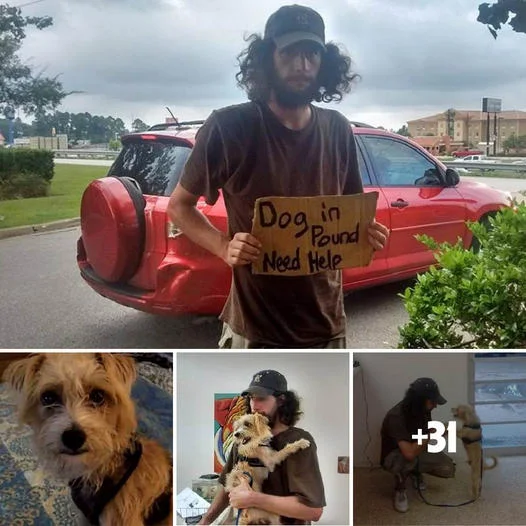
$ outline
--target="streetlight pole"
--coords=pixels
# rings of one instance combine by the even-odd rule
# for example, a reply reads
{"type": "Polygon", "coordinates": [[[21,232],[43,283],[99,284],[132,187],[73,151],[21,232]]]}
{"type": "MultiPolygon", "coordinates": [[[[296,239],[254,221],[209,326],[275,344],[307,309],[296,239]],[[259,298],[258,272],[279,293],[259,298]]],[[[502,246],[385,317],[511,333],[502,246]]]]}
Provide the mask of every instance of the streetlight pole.
{"type": "Polygon", "coordinates": [[[496,156],[497,154],[497,114],[495,111],[494,116],[494,136],[493,151],[493,155],[496,156]]]}
{"type": "Polygon", "coordinates": [[[491,113],[487,112],[487,124],[486,143],[486,155],[489,156],[490,148],[490,114],[491,113]]]}

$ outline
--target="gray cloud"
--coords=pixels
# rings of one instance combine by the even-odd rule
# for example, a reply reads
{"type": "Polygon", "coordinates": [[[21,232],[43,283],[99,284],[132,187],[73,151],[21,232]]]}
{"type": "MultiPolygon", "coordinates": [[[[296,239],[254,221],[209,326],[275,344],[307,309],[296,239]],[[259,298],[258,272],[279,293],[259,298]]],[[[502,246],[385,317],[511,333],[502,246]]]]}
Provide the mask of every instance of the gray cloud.
{"type": "MultiPolygon", "coordinates": [[[[28,6],[23,14],[54,16],[54,26],[43,31],[29,31],[22,52],[33,64],[47,69],[48,76],[60,73],[65,88],[84,90],[86,94],[67,97],[61,109],[119,116],[128,122],[131,114],[152,122],[164,119],[166,105],[174,106],[182,117],[194,118],[207,115],[214,107],[244,101],[244,94],[236,87],[237,55],[246,44],[242,38],[252,32],[262,32],[266,18],[283,3],[271,0],[265,2],[230,0],[54,0],[28,6]]],[[[482,96],[502,97],[504,109],[525,109],[522,94],[526,92],[526,62],[522,60],[526,37],[506,28],[495,41],[484,26],[476,21],[479,0],[445,0],[440,4],[432,0],[310,0],[304,3],[319,10],[326,20],[328,39],[342,43],[351,55],[362,80],[342,104],[333,106],[351,117],[390,127],[422,115],[418,112],[434,113],[450,107],[479,109],[482,96]]]]}

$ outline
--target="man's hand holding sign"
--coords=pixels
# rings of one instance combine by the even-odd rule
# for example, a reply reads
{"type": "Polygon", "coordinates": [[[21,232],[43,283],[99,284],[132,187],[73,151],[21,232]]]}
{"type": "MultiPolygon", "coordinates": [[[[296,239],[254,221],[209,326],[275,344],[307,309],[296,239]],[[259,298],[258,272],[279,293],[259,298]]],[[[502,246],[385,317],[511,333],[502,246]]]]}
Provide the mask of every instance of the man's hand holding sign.
{"type": "Polygon", "coordinates": [[[341,196],[296,197],[279,197],[261,198],[256,201],[252,235],[261,242],[262,247],[259,257],[253,264],[253,272],[259,274],[298,275],[307,275],[329,270],[368,265],[372,259],[373,247],[368,240],[368,226],[374,219],[378,192],[341,196]]]}
{"type": "Polygon", "coordinates": [[[371,262],[373,251],[385,248],[389,234],[388,228],[374,220],[378,195],[377,191],[349,196],[322,196],[306,198],[299,197],[277,197],[261,198],[256,201],[252,233],[238,233],[226,244],[224,260],[231,266],[253,264],[253,272],[258,274],[305,275],[332,269],[349,268],[359,266],[366,266],[371,262]]]}

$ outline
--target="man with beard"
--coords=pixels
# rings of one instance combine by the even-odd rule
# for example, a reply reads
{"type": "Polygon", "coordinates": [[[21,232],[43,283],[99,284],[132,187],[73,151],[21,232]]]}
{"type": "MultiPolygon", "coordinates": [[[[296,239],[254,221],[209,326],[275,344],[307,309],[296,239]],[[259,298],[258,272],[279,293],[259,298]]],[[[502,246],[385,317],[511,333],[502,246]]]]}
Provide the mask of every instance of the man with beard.
{"type": "Polygon", "coordinates": [[[303,438],[310,442],[310,446],[288,457],[286,461],[276,467],[264,483],[262,493],[252,491],[247,482],[238,486],[228,494],[224,488],[226,477],[238,460],[237,448],[233,446],[219,479],[222,485],[208,511],[202,518],[199,524],[211,524],[229,504],[236,509],[256,508],[280,515],[282,524],[306,524],[320,519],[325,503],[324,489],[318,462],[315,441],[309,433],[295,426],[301,415],[299,400],[294,392],[288,390],[286,378],[280,373],[274,370],[264,370],[255,374],[249,386],[242,394],[247,399],[247,413],[257,412],[268,417],[273,436],[271,447],[279,451],[287,444],[303,438]]]}
{"type": "MultiPolygon", "coordinates": [[[[351,61],[334,43],[325,43],[325,24],[317,11],[295,4],[280,8],[267,20],[264,37],[252,35],[247,49],[239,55],[240,70],[237,76],[238,84],[247,91],[250,102],[214,111],[197,134],[195,145],[178,184],[171,197],[168,212],[172,221],[192,240],[221,258],[234,269],[230,293],[220,318],[224,322],[219,348],[346,348],[346,328],[341,271],[332,270],[306,276],[254,275],[250,264],[258,258],[261,244],[251,233],[255,199],[267,196],[305,197],[323,195],[344,195],[364,192],[358,166],[355,140],[348,120],[338,112],[311,105],[312,101],[321,102],[340,101],[356,77],[350,70],[351,61]],[[208,204],[216,203],[220,188],[222,191],[228,216],[229,234],[217,230],[196,207],[199,196],[204,195],[208,204]]],[[[384,248],[388,235],[387,228],[374,220],[369,227],[369,242],[376,251],[384,248]]]]}

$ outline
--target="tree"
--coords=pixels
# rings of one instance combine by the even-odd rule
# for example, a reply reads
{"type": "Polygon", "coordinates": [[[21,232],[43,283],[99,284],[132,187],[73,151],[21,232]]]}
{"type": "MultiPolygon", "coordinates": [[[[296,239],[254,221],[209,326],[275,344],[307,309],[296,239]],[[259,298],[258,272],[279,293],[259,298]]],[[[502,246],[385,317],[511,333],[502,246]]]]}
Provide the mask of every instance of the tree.
{"type": "Polygon", "coordinates": [[[503,146],[505,150],[516,149],[526,149],[526,135],[522,135],[517,137],[515,133],[513,133],[503,142],[503,146]]]}
{"type": "Polygon", "coordinates": [[[452,138],[454,137],[454,130],[456,111],[454,108],[449,108],[445,113],[447,121],[447,135],[452,138]]]}
{"type": "Polygon", "coordinates": [[[89,140],[93,143],[106,143],[111,140],[119,137],[127,132],[123,121],[119,118],[99,116],[94,116],[87,112],[75,114],[66,112],[56,112],[52,114],[39,115],[33,122],[32,130],[34,135],[49,136],[53,128],[57,134],[67,134],[69,139],[73,141],[84,140],[89,140]]]}
{"type": "MultiPolygon", "coordinates": [[[[31,126],[23,122],[19,117],[14,120],[14,138],[22,137],[26,136],[30,136],[32,128],[31,126]]],[[[9,121],[6,119],[0,119],[0,132],[4,137],[8,138],[9,128],[9,121]]]]}
{"type": "Polygon", "coordinates": [[[146,131],[149,127],[149,125],[145,124],[141,119],[137,118],[133,121],[132,126],[132,131],[135,132],[139,132],[146,131]]]}
{"type": "Polygon", "coordinates": [[[526,0],[498,0],[493,4],[483,3],[479,5],[479,16],[476,20],[486,25],[495,39],[497,38],[497,33],[501,28],[502,25],[508,23],[515,32],[526,33],[526,0]]]}
{"type": "Polygon", "coordinates": [[[394,133],[398,133],[396,134],[401,135],[407,137],[411,137],[411,135],[409,132],[408,126],[404,124],[399,130],[394,133]]]}
{"type": "Polygon", "coordinates": [[[55,109],[67,95],[76,92],[65,92],[57,77],[51,78],[45,77],[41,73],[34,73],[31,67],[23,64],[17,54],[26,35],[25,30],[29,25],[41,30],[52,25],[52,17],[22,17],[20,8],[11,7],[7,4],[0,4],[0,115],[4,115],[7,108],[21,109],[28,115],[32,115],[55,109]]]}

